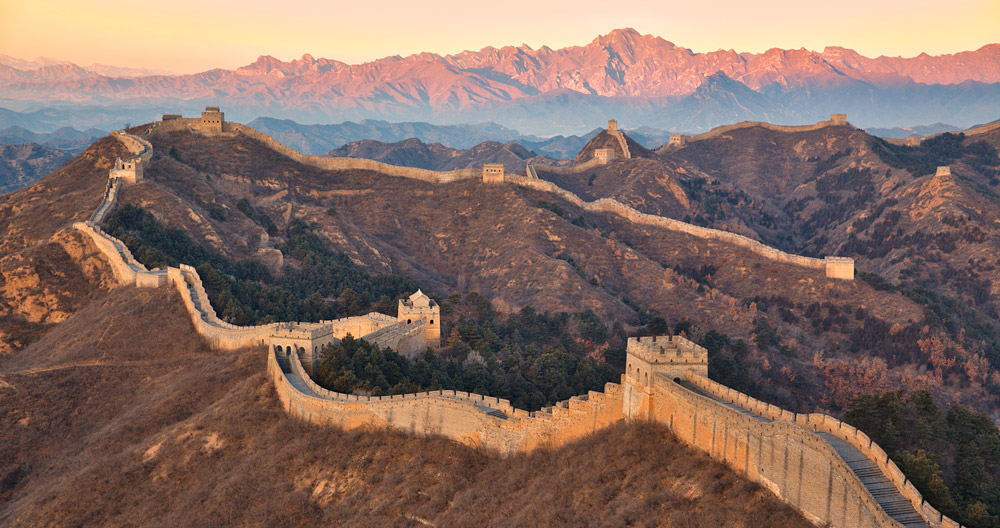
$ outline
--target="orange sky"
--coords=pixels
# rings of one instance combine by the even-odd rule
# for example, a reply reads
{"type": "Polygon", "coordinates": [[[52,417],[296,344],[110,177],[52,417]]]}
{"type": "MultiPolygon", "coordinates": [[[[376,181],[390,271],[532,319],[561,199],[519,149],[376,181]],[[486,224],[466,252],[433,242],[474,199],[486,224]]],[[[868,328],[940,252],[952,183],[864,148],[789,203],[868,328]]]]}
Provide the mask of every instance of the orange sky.
{"type": "Polygon", "coordinates": [[[86,65],[96,63],[190,72],[216,67],[233,68],[253,61],[258,55],[269,54],[287,61],[305,53],[354,63],[395,54],[405,55],[422,51],[450,53],[468,49],[526,43],[533,47],[581,45],[615,28],[631,27],[701,52],[719,49],[759,52],[772,47],[820,49],[830,44],[849,47],[869,56],[953,53],[1000,41],[1000,0],[842,0],[822,3],[805,0],[780,0],[763,3],[744,0],[698,0],[691,2],[656,0],[603,1],[533,0],[480,1],[458,0],[371,0],[358,2],[303,0],[170,0],[162,3],[119,0],[0,0],[0,54],[28,59],[43,56],[86,65]]]}

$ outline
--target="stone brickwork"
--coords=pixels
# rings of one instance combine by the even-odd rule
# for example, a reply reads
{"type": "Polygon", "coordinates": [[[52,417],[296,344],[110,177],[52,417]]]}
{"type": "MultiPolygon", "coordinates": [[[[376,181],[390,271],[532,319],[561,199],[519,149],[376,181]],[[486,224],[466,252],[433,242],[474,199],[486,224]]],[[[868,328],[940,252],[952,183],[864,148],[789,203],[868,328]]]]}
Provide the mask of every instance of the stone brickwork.
{"type": "Polygon", "coordinates": [[[407,299],[401,299],[398,303],[397,317],[400,322],[405,321],[407,325],[420,321],[424,321],[425,327],[425,340],[427,345],[437,347],[440,343],[440,306],[421,291],[419,290],[407,299]]]}
{"type": "MultiPolygon", "coordinates": [[[[267,345],[267,371],[283,407],[292,415],[313,423],[353,428],[388,427],[419,435],[437,435],[504,453],[522,452],[561,445],[624,419],[663,421],[681,440],[719,460],[788,501],[816,523],[836,527],[903,527],[897,518],[906,503],[924,526],[952,528],[959,526],[927,504],[883,450],[860,431],[829,416],[818,414],[795,414],[730,389],[707,379],[707,351],[680,336],[631,338],[628,344],[626,371],[619,384],[606,384],[603,392],[591,392],[532,413],[513,408],[507,400],[454,391],[438,391],[385,397],[339,394],[319,387],[309,376],[319,348],[350,333],[384,346],[409,347],[427,343],[432,324],[440,324],[431,300],[420,292],[401,303],[398,318],[380,314],[329,321],[237,327],[218,319],[195,269],[186,265],[150,271],[134,260],[122,242],[102,232],[94,222],[79,222],[73,226],[89,235],[105,256],[123,284],[160,285],[167,283],[177,288],[197,330],[214,347],[226,350],[267,345]],[[861,460],[885,477],[879,495],[891,492],[901,497],[890,515],[852,467],[861,460]]],[[[729,240],[740,235],[710,230],[641,213],[612,200],[585,201],[549,182],[520,177],[518,184],[559,194],[582,208],[619,214],[633,221],[670,226],[684,231],[729,240]]],[[[748,239],[738,243],[792,262],[805,262],[812,267],[833,266],[833,275],[846,274],[849,258],[827,262],[785,254],[748,239]]],[[[114,204],[117,186],[111,183],[94,217],[101,219],[114,204]]]]}
{"type": "Polygon", "coordinates": [[[484,183],[492,184],[495,183],[504,183],[505,169],[504,164],[494,163],[489,164],[484,164],[482,174],[484,183]]]}
{"type": "Polygon", "coordinates": [[[597,161],[600,164],[606,164],[610,161],[615,159],[615,149],[595,149],[593,153],[593,159],[597,161]]]}

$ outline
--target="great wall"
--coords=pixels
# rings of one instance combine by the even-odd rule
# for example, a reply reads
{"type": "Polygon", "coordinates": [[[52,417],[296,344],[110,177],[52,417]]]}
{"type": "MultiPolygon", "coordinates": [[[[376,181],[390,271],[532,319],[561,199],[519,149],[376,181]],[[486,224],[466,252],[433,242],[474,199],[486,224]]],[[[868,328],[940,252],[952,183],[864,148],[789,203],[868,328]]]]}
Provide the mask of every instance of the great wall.
{"type": "MultiPolygon", "coordinates": [[[[558,446],[622,420],[654,420],[668,425],[680,440],[704,452],[789,502],[816,524],[837,527],[959,527],[927,503],[884,451],[862,432],[830,416],[821,414],[796,414],[759,401],[709,380],[707,350],[679,336],[629,338],[625,371],[619,384],[607,383],[603,392],[592,392],[532,413],[514,408],[507,400],[448,390],[378,397],[329,392],[309,377],[320,347],[351,334],[383,346],[406,348],[435,345],[440,336],[439,308],[421,291],[400,302],[397,317],[376,314],[315,323],[277,323],[252,327],[236,327],[217,318],[196,270],[186,265],[151,271],[136,261],[123,243],[100,230],[99,224],[114,206],[122,181],[141,182],[141,169],[152,160],[152,146],[142,138],[122,132],[114,134],[134,155],[131,176],[112,169],[105,197],[90,220],[73,225],[88,235],[109,261],[120,284],[142,287],[176,287],[198,331],[212,346],[224,350],[261,346],[267,348],[267,373],[286,412],[314,424],[331,424],[343,427],[389,427],[420,435],[436,435],[507,454],[558,446]]],[[[579,206],[657,225],[664,219],[642,214],[612,200],[589,202],[534,177],[517,176],[503,181],[560,194],[579,206]]],[[[173,118],[153,126],[147,133],[182,127],[204,133],[223,133],[226,127],[217,108],[200,122],[173,118]]],[[[420,172],[418,180],[443,181],[420,172]]],[[[794,262],[818,267],[812,260],[794,262]]],[[[243,134],[242,125],[228,129],[243,134]]]]}

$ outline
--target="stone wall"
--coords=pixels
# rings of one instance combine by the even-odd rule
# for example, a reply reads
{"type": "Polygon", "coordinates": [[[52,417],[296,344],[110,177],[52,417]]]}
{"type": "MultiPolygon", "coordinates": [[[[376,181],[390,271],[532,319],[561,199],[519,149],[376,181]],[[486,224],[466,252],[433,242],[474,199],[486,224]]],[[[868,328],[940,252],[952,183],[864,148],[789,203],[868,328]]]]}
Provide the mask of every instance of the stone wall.
{"type": "MultiPolygon", "coordinates": [[[[224,132],[241,134],[259,141],[274,150],[302,164],[325,170],[368,170],[391,176],[414,179],[434,183],[445,183],[466,179],[482,178],[482,170],[473,168],[448,171],[435,171],[417,168],[392,165],[372,160],[359,158],[337,158],[302,154],[296,150],[282,144],[270,136],[240,123],[225,122],[224,132]]],[[[176,119],[160,123],[156,130],[158,132],[185,130],[199,131],[199,119],[176,119]]]]}
{"type": "Polygon", "coordinates": [[[759,127],[774,131],[787,132],[803,132],[816,130],[831,126],[840,125],[832,120],[822,121],[812,125],[793,126],[777,125],[765,122],[746,121],[738,123],[716,127],[707,132],[687,137],[687,143],[713,138],[735,130],[755,127],[759,127]]]}
{"type": "MultiPolygon", "coordinates": [[[[931,526],[951,528],[959,526],[929,505],[879,446],[854,427],[822,414],[795,414],[752,398],[707,379],[704,372],[689,369],[683,374],[667,368],[628,369],[620,384],[606,384],[604,392],[590,392],[536,412],[515,409],[507,400],[469,393],[440,391],[384,397],[340,394],[321,388],[308,375],[295,351],[280,357],[273,347],[268,347],[267,371],[284,409],[294,416],[318,424],[333,424],[344,427],[389,427],[420,435],[441,435],[467,444],[510,453],[560,445],[603,428],[623,418],[655,420],[668,424],[681,440],[702,450],[779,495],[817,523],[838,527],[898,527],[827,440],[816,433],[826,433],[847,443],[869,459],[931,526]],[[703,395],[672,380],[672,376],[682,377],[703,395]]],[[[186,265],[150,271],[136,261],[123,243],[104,233],[94,222],[78,222],[73,226],[89,235],[111,264],[120,282],[161,286],[165,281],[177,288],[197,330],[215,348],[227,350],[262,345],[275,330],[275,324],[241,328],[218,319],[195,269],[186,265]]],[[[768,257],[818,268],[826,262],[787,254],[735,234],[712,230],[642,213],[608,198],[589,203],[548,181],[517,177],[516,184],[553,193],[585,209],[615,213],[636,222],[659,225],[705,238],[724,239],[768,257]]],[[[383,346],[405,349],[426,338],[424,319],[408,324],[381,313],[332,321],[298,324],[304,328],[326,324],[339,339],[351,332],[383,346]]],[[[630,342],[629,366],[641,361],[669,365],[673,356],[703,363],[703,350],[675,338],[630,342]]],[[[117,188],[112,183],[94,217],[103,217],[114,203],[117,188]]]]}
{"type": "MultiPolygon", "coordinates": [[[[765,403],[697,374],[689,373],[687,379],[703,391],[731,405],[776,422],[782,422],[792,424],[803,431],[828,433],[848,443],[876,464],[881,473],[888,478],[892,484],[931,525],[949,528],[960,526],[957,522],[943,515],[924,500],[922,496],[880,446],[873,442],[866,434],[854,427],[831,416],[819,413],[803,414],[792,413],[779,407],[765,403]]],[[[818,467],[824,465],[812,459],[809,467],[818,467]]],[[[831,518],[819,516],[820,520],[834,522],[831,518]]],[[[717,403],[704,399],[710,403],[718,407],[717,403]]],[[[841,458],[834,452],[834,458],[841,458]]]]}
{"type": "Polygon", "coordinates": [[[509,175],[506,180],[517,185],[555,194],[579,207],[592,212],[613,213],[635,223],[660,227],[673,231],[685,233],[699,238],[723,241],[749,250],[758,255],[773,260],[810,268],[825,270],[828,277],[841,279],[854,280],[854,260],[846,257],[829,257],[821,259],[790,254],[771,247],[742,235],[725,231],[698,226],[673,219],[640,212],[611,198],[604,198],[591,202],[587,202],[570,192],[549,181],[509,175]]]}
{"type": "Polygon", "coordinates": [[[347,428],[376,427],[394,428],[423,436],[442,436],[470,445],[505,453],[511,453],[561,445],[608,426],[621,418],[621,387],[616,384],[607,384],[604,393],[593,392],[532,413],[513,408],[507,400],[458,391],[436,391],[413,394],[376,397],[341,394],[323,389],[308,378],[295,352],[287,359],[287,368],[283,369],[276,353],[269,351],[268,374],[275,386],[282,406],[292,415],[316,424],[335,425],[347,428]]]}
{"type": "Polygon", "coordinates": [[[680,440],[727,464],[738,472],[763,485],[793,505],[815,523],[846,528],[895,527],[900,526],[884,511],[828,442],[791,422],[777,421],[764,421],[695,393],[665,378],[655,385],[650,395],[651,402],[640,417],[667,423],[680,440]]]}

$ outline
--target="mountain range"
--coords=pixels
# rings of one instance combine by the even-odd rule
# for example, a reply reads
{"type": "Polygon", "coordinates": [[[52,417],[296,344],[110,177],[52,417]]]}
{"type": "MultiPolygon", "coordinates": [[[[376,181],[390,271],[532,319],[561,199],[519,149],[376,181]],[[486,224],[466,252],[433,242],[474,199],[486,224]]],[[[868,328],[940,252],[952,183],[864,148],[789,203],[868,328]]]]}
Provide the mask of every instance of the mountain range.
{"type": "Polygon", "coordinates": [[[562,48],[509,46],[443,55],[429,53],[388,57],[357,65],[306,55],[288,62],[266,56],[235,70],[217,69],[190,75],[109,76],[71,64],[57,63],[22,70],[15,61],[0,61],[0,106],[17,109],[88,106],[133,116],[171,111],[191,112],[206,104],[227,105],[232,118],[245,120],[262,115],[312,122],[376,119],[452,124],[491,121],[532,134],[550,135],[591,129],[613,116],[634,127],[645,126],[683,132],[699,132],[717,125],[742,120],[794,123],[819,121],[831,113],[847,112],[856,126],[887,128],[937,122],[963,127],[995,118],[1000,112],[1000,43],[952,55],[867,58],[848,48],[828,47],[821,51],[772,49],[762,53],[739,53],[730,49],[700,54],[655,36],[619,28],[584,45],[562,48]]]}

